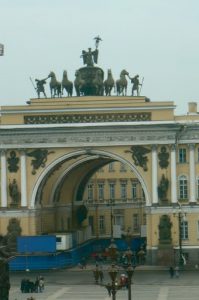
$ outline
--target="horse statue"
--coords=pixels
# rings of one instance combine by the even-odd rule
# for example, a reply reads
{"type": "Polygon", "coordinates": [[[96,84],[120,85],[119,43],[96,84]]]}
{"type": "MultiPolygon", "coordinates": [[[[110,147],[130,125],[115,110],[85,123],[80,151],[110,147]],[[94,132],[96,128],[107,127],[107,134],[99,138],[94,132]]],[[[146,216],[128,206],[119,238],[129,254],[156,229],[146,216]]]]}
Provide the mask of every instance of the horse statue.
{"type": "Polygon", "coordinates": [[[126,77],[125,77],[126,75],[129,76],[129,74],[125,69],[121,71],[120,76],[120,80],[119,78],[116,82],[116,87],[118,97],[121,93],[123,95],[121,96],[126,96],[127,94],[127,85],[128,83],[126,77]]]}
{"type": "Polygon", "coordinates": [[[79,70],[78,69],[75,73],[76,78],[75,79],[74,84],[76,92],[76,95],[79,96],[84,95],[84,90],[86,83],[84,79],[83,80],[81,74],[79,70]]]}
{"type": "Polygon", "coordinates": [[[108,69],[108,73],[107,78],[104,82],[104,88],[106,96],[111,96],[111,92],[113,87],[115,87],[115,82],[112,75],[111,69],[108,69]]]}
{"type": "Polygon", "coordinates": [[[57,97],[61,97],[62,93],[61,95],[61,82],[57,81],[55,73],[51,71],[48,77],[49,78],[51,78],[51,80],[49,84],[50,85],[51,97],[51,98],[57,96],[57,97]]]}
{"type": "Polygon", "coordinates": [[[67,72],[68,71],[64,70],[63,75],[63,77],[61,85],[62,90],[62,94],[63,96],[64,88],[66,90],[68,97],[72,97],[73,91],[73,82],[69,81],[67,76],[67,72]]]}
{"type": "Polygon", "coordinates": [[[95,78],[93,80],[92,84],[94,88],[95,94],[96,95],[98,96],[102,96],[103,94],[104,89],[103,82],[103,75],[101,70],[99,68],[96,72],[95,78]]]}

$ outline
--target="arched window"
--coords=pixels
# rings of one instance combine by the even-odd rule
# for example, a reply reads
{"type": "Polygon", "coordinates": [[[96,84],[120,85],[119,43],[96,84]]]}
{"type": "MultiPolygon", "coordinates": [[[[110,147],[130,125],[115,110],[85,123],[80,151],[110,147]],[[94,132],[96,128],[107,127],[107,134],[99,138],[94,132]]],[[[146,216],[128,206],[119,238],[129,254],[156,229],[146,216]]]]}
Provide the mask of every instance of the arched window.
{"type": "Polygon", "coordinates": [[[179,192],[179,199],[187,199],[188,197],[188,182],[187,177],[188,176],[183,175],[179,176],[178,180],[179,192]]]}

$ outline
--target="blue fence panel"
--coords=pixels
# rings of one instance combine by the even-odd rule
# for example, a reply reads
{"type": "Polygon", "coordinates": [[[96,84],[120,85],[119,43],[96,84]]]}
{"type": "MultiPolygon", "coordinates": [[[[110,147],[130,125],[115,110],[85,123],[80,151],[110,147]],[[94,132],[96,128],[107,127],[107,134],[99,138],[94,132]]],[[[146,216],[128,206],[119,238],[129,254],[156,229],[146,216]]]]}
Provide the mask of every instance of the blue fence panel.
{"type": "MultiPolygon", "coordinates": [[[[111,239],[104,239],[90,240],[85,243],[67,251],[57,251],[54,248],[54,239],[46,239],[49,243],[52,242],[52,245],[48,245],[43,249],[47,249],[55,250],[54,252],[47,252],[39,253],[31,251],[29,252],[25,251],[27,253],[18,253],[18,256],[13,259],[9,262],[10,268],[11,271],[24,270],[41,270],[54,269],[59,268],[68,267],[72,265],[77,265],[82,259],[82,257],[88,258],[94,253],[98,252],[102,252],[111,245],[111,239]]],[[[131,249],[134,251],[138,251],[141,246],[145,244],[145,239],[139,238],[134,238],[131,242],[131,249]]],[[[122,239],[115,239],[114,241],[119,251],[126,251],[129,245],[122,239]]],[[[31,250],[39,248],[41,250],[45,237],[42,242],[30,247],[31,250]]],[[[21,242],[19,249],[24,250],[24,240],[23,243],[21,242]]],[[[28,239],[29,243],[30,242],[38,239],[28,239]]]]}

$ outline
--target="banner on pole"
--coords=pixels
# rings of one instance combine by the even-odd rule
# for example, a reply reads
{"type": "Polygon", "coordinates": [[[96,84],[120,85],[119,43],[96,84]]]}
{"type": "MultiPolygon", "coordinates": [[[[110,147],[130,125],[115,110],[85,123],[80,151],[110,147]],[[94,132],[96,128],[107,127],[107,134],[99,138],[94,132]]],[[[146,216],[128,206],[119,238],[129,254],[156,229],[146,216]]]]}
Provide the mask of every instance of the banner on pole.
{"type": "Polygon", "coordinates": [[[4,54],[4,45],[2,44],[0,44],[0,56],[3,56],[4,54]]]}

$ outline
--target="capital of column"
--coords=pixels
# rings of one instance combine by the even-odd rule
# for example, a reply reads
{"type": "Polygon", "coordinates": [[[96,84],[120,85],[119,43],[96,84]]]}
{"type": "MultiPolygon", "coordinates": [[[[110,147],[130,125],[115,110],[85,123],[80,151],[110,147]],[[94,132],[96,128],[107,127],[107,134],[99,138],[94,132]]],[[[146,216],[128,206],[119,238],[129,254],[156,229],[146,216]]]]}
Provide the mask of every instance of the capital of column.
{"type": "Polygon", "coordinates": [[[152,151],[157,151],[157,145],[155,144],[154,143],[151,147],[152,151]]]}
{"type": "Polygon", "coordinates": [[[194,150],[195,148],[195,144],[191,143],[193,144],[188,144],[189,150],[194,150]]]}
{"type": "Polygon", "coordinates": [[[170,147],[171,151],[175,151],[177,147],[176,144],[171,144],[170,147]]]}

